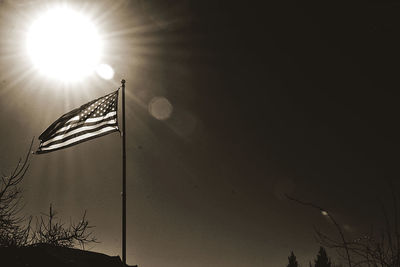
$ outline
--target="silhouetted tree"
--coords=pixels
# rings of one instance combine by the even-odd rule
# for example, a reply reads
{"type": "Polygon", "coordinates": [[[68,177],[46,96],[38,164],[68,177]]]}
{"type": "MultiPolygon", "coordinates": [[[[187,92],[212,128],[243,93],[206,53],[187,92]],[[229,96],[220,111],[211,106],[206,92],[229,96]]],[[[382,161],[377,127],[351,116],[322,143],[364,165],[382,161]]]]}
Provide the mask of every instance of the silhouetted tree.
{"type": "Polygon", "coordinates": [[[22,210],[21,199],[22,190],[20,184],[24,177],[29,167],[29,163],[28,162],[33,142],[33,139],[24,159],[20,159],[12,172],[8,175],[1,175],[0,186],[0,247],[21,246],[25,245],[29,242],[30,222],[29,218],[27,224],[22,224],[28,219],[20,214],[21,208],[22,210]]]}
{"type": "Polygon", "coordinates": [[[289,263],[288,263],[287,267],[297,267],[299,266],[295,255],[294,256],[293,250],[288,258],[289,263]]]}
{"type": "Polygon", "coordinates": [[[357,238],[345,238],[344,232],[341,228],[339,223],[335,219],[331,212],[314,204],[301,201],[288,196],[289,199],[303,205],[311,207],[324,212],[334,225],[338,234],[338,238],[331,237],[315,228],[318,242],[323,246],[336,249],[339,255],[346,259],[349,267],[367,266],[370,267],[400,267],[400,207],[398,194],[395,194],[394,187],[390,184],[392,202],[390,212],[387,204],[381,203],[382,217],[382,224],[379,225],[379,231],[371,231],[362,235],[357,238]]]}
{"type": "Polygon", "coordinates": [[[76,245],[80,245],[84,249],[85,244],[93,242],[97,242],[90,229],[91,227],[86,218],[86,210],[78,224],[72,222],[67,226],[55,217],[56,213],[52,210],[51,204],[49,214],[46,214],[36,219],[36,228],[31,228],[32,217],[26,217],[21,214],[22,207],[21,200],[22,189],[20,185],[29,167],[29,159],[33,143],[33,139],[24,160],[20,159],[14,170],[8,175],[0,175],[0,247],[17,247],[33,245],[40,243],[66,247],[72,247],[76,245]]]}
{"type": "Polygon", "coordinates": [[[314,262],[314,267],[332,267],[332,265],[331,261],[328,257],[326,251],[323,247],[320,247],[320,249],[318,253],[317,257],[314,262]]]}
{"type": "MultiPolygon", "coordinates": [[[[340,256],[346,259],[349,267],[353,267],[353,262],[350,254],[350,250],[348,245],[349,243],[345,238],[344,232],[343,231],[339,224],[335,219],[331,212],[329,212],[325,209],[320,206],[314,204],[309,202],[305,202],[297,199],[287,195],[285,196],[290,200],[297,202],[297,203],[302,205],[311,207],[318,210],[318,211],[322,213],[328,217],[335,227],[340,237],[341,242],[340,240],[339,243],[343,244],[340,248],[344,250],[345,254],[340,252],[340,256]]],[[[328,243],[324,242],[327,237],[330,242],[334,241],[328,237],[320,232],[318,229],[314,229],[317,235],[317,239],[321,244],[331,248],[338,248],[337,246],[331,246],[328,241],[328,243]]]]}
{"type": "Polygon", "coordinates": [[[346,248],[351,255],[351,264],[355,266],[392,267],[400,267],[400,228],[399,217],[400,213],[398,196],[392,190],[392,211],[388,212],[387,207],[381,202],[381,208],[383,215],[383,219],[378,232],[372,230],[368,233],[364,234],[358,238],[352,239],[345,242],[342,240],[337,240],[325,234],[320,231],[316,230],[317,237],[320,243],[326,246],[337,249],[339,255],[343,255],[342,251],[346,248]]]}

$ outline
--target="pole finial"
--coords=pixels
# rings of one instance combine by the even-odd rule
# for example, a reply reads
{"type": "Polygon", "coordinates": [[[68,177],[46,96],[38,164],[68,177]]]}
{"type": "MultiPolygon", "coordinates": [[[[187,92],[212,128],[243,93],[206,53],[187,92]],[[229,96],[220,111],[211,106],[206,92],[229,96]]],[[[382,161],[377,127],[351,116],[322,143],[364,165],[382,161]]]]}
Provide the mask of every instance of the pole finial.
{"type": "Polygon", "coordinates": [[[122,79],[121,82],[123,84],[125,84],[126,81],[124,80],[126,79],[122,79]]]}

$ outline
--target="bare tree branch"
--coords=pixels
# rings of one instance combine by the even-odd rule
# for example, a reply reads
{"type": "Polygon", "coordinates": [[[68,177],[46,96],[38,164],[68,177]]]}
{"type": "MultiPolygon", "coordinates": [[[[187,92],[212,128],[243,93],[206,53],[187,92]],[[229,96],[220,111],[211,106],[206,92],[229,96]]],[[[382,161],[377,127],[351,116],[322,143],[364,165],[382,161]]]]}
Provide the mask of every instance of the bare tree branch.
{"type": "Polygon", "coordinates": [[[20,246],[26,244],[29,238],[30,224],[30,218],[26,226],[21,225],[27,218],[19,214],[23,206],[21,203],[21,196],[22,190],[19,186],[25,175],[29,167],[29,159],[34,139],[33,137],[31,143],[24,159],[20,159],[12,172],[8,175],[2,175],[0,183],[0,246],[20,246]]]}
{"type": "Polygon", "coordinates": [[[318,210],[329,218],[335,226],[340,236],[343,243],[344,248],[345,248],[347,259],[349,266],[350,267],[352,267],[352,264],[349,251],[347,245],[343,232],[340,226],[331,214],[330,212],[329,212],[325,209],[321,207],[309,202],[305,202],[294,198],[286,194],[284,195],[290,200],[298,203],[299,204],[311,207],[318,210]]]}
{"type": "Polygon", "coordinates": [[[318,240],[321,244],[327,247],[336,249],[339,255],[347,258],[349,266],[356,267],[360,266],[377,267],[400,267],[400,240],[398,220],[399,207],[398,203],[399,199],[391,186],[392,199],[391,212],[389,212],[384,203],[380,203],[380,207],[382,212],[383,223],[376,233],[372,227],[369,233],[351,241],[347,241],[341,228],[330,212],[323,208],[312,203],[304,202],[289,196],[287,198],[300,204],[317,209],[329,217],[335,226],[339,234],[341,241],[338,241],[321,232],[317,229],[314,229],[318,240]],[[343,250],[345,254],[341,253],[343,250]]]}
{"type": "Polygon", "coordinates": [[[57,220],[56,213],[50,204],[49,213],[45,214],[37,218],[36,228],[33,232],[33,238],[32,245],[43,243],[57,246],[68,247],[74,247],[76,243],[84,249],[86,243],[97,243],[97,239],[93,235],[93,234],[90,230],[94,226],[90,226],[86,218],[86,210],[81,219],[78,223],[70,223],[69,226],[65,226],[60,220],[57,220]]]}

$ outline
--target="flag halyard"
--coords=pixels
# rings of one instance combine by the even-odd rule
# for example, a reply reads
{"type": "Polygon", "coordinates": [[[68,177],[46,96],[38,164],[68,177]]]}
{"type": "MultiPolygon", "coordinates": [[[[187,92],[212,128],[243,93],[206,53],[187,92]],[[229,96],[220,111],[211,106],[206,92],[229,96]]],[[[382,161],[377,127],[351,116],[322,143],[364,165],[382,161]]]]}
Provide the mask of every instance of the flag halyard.
{"type": "Polygon", "coordinates": [[[119,131],[117,119],[118,107],[118,90],[114,92],[89,102],[63,115],[52,124],[39,136],[40,144],[38,149],[35,153],[39,154],[46,153],[65,148],[117,131],[119,131]]]}

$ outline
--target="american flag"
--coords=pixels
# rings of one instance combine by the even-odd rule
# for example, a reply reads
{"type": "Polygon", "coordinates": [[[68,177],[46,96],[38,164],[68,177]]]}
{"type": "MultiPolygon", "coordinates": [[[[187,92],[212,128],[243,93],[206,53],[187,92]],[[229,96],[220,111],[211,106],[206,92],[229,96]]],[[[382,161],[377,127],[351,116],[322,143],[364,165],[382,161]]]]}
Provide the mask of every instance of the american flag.
{"type": "Polygon", "coordinates": [[[46,153],[75,145],[85,141],[105,135],[119,130],[117,120],[118,90],[114,92],[89,102],[63,115],[52,124],[39,136],[40,144],[38,149],[35,153],[39,154],[46,153]]]}

